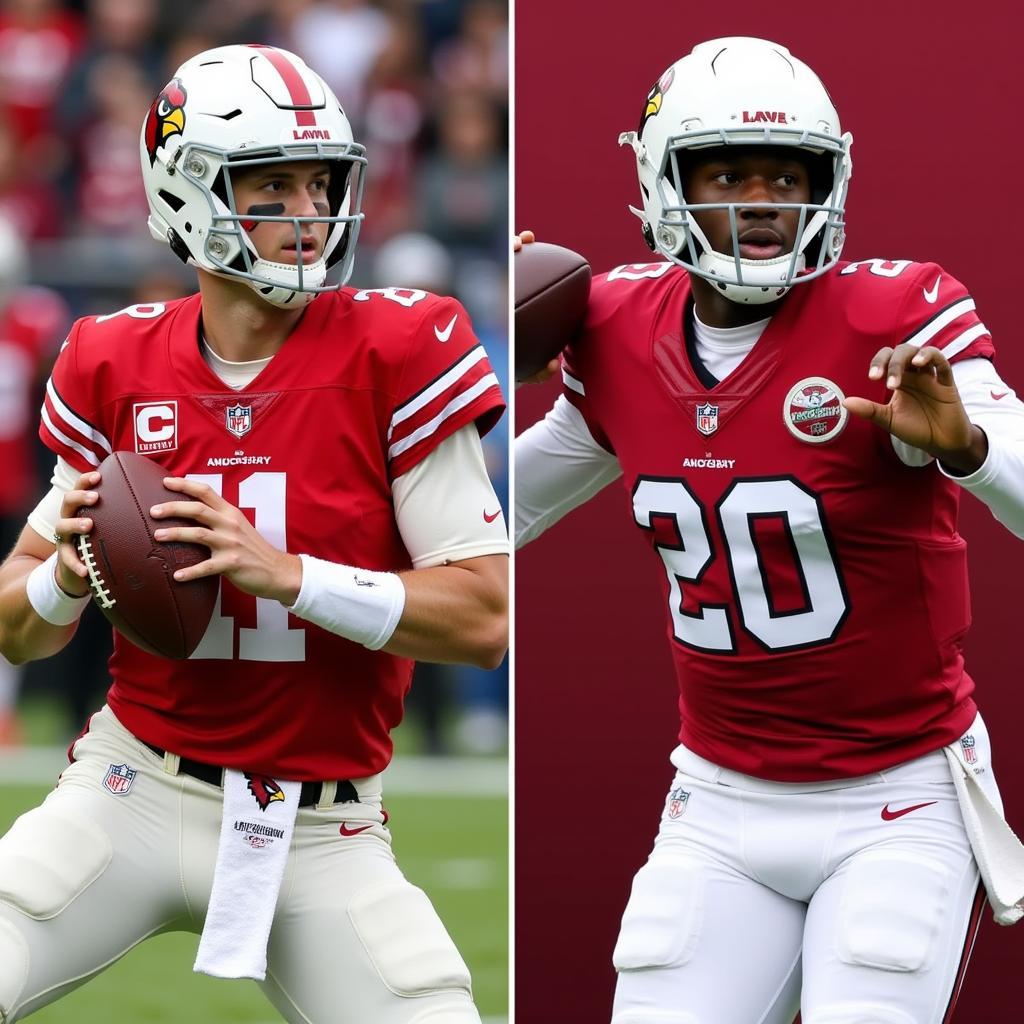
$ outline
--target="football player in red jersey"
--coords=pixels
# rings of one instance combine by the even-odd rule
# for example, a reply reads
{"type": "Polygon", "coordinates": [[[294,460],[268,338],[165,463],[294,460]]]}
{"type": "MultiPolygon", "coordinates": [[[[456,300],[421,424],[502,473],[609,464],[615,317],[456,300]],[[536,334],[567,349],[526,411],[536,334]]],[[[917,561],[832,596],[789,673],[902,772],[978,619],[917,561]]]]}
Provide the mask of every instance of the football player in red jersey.
{"type": "Polygon", "coordinates": [[[703,43],[669,69],[649,93],[638,130],[619,137],[635,153],[643,206],[635,211],[658,263],[621,266],[595,279],[585,329],[562,356],[563,392],[551,412],[517,439],[516,542],[527,542],[620,476],[633,520],[649,541],[661,572],[681,716],[674,777],[651,858],[636,876],[613,957],[618,972],[614,1024],[790,1024],[799,1009],[804,1024],[936,1024],[949,1019],[978,921],[979,868],[997,919],[1008,924],[1022,916],[1021,849],[1006,828],[962,647],[969,620],[965,550],[956,525],[960,489],[974,492],[1011,531],[1024,537],[1024,408],[993,367],[993,342],[965,288],[940,266],[897,260],[840,261],[851,143],[819,78],[781,45],[730,37],[703,43]],[[896,621],[901,635],[931,642],[885,643],[878,638],[896,621]]]}
{"type": "Polygon", "coordinates": [[[202,540],[212,556],[177,577],[221,576],[220,597],[206,635],[191,659],[169,662],[116,638],[108,705],[92,718],[54,792],[0,840],[0,1017],[13,1022],[92,976],[150,934],[169,929],[203,930],[195,968],[220,977],[254,977],[288,1021],[479,1024],[466,967],[424,893],[407,882],[395,864],[381,801],[381,779],[415,658],[497,666],[507,643],[507,538],[484,466],[479,437],[501,416],[503,396],[460,304],[411,289],[355,290],[326,282],[331,266],[347,281],[359,229],[364,156],[332,91],[297,56],[269,47],[228,45],[187,61],[153,104],[142,129],[141,156],[153,234],[199,270],[199,295],[77,321],[55,364],[42,413],[41,437],[57,456],[53,490],[38,505],[0,574],[0,649],[15,662],[44,657],[67,643],[87,597],[86,572],[70,539],[92,528],[75,510],[96,500],[97,467],[108,452],[129,449],[158,460],[180,498],[152,509],[152,516],[185,515],[194,525],[163,530],[167,540],[202,540]]]}

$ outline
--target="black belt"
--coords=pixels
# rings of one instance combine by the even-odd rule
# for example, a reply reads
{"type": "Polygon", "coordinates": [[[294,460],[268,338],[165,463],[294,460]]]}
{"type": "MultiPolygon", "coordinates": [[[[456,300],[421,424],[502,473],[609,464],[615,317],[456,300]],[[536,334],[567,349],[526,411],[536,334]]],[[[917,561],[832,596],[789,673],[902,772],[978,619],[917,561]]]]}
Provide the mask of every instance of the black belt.
{"type": "MultiPolygon", "coordinates": [[[[206,783],[219,787],[223,785],[224,768],[180,756],[178,766],[179,772],[188,775],[206,783]]],[[[327,782],[306,782],[301,783],[299,807],[315,806],[320,802],[323,789],[327,782]]],[[[359,796],[352,782],[348,780],[340,780],[335,783],[336,789],[333,803],[358,802],[359,796]]],[[[165,757],[166,751],[152,744],[144,743],[148,748],[161,758],[165,757]]]]}

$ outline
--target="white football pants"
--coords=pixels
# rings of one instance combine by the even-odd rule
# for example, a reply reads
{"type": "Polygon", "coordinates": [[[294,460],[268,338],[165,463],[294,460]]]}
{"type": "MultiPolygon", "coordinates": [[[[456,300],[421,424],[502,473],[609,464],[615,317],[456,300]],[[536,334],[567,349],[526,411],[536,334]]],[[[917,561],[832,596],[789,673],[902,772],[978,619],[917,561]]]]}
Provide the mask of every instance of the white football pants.
{"type": "MultiPolygon", "coordinates": [[[[165,769],[166,762],[126,731],[107,708],[92,717],[88,732],[74,744],[74,760],[42,805],[20,817],[0,843],[0,1020],[10,1024],[82,984],[146,938],[164,931],[201,932],[209,899],[221,825],[221,788],[165,769]],[[113,791],[103,784],[111,767],[123,765],[137,772],[126,790],[121,775],[112,779],[113,791]]],[[[287,1021],[316,1024],[480,1024],[471,996],[468,970],[424,893],[406,880],[395,863],[381,810],[379,779],[355,783],[361,801],[300,809],[268,946],[267,978],[260,986],[287,1021]],[[356,834],[342,835],[341,824],[371,827],[356,834]]]]}
{"type": "MultiPolygon", "coordinates": [[[[791,1024],[799,1009],[803,1024],[938,1024],[947,1020],[959,989],[982,910],[983,892],[943,750],[869,777],[810,785],[773,783],[725,770],[681,747],[671,757],[679,770],[670,789],[652,854],[635,878],[613,957],[618,976],[612,1024],[791,1024]]],[[[993,803],[1001,807],[992,771],[987,731],[979,717],[968,734],[978,776],[993,803]]]]}

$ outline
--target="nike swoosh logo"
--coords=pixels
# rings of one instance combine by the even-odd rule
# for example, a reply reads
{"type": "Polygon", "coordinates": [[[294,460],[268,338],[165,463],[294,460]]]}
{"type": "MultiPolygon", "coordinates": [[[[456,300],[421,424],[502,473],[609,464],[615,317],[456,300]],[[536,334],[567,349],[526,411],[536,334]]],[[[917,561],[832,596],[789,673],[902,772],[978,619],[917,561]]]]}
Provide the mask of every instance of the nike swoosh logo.
{"type": "Polygon", "coordinates": [[[447,325],[443,330],[439,329],[435,323],[434,327],[434,331],[438,341],[444,343],[448,342],[459,314],[455,314],[447,325]]]}
{"type": "Polygon", "coordinates": [[[373,827],[372,825],[366,825],[354,828],[349,828],[346,823],[341,823],[339,831],[341,835],[348,837],[357,835],[373,827]]]}
{"type": "Polygon", "coordinates": [[[1005,397],[1010,392],[1005,392],[997,394],[993,391],[990,391],[990,395],[993,400],[997,401],[1005,397]]]}
{"type": "Polygon", "coordinates": [[[895,811],[891,811],[888,804],[881,810],[881,819],[888,821],[894,820],[914,811],[937,803],[937,801],[929,801],[904,808],[895,811]]]}
{"type": "Polygon", "coordinates": [[[497,517],[502,513],[500,507],[494,514],[488,514],[484,509],[483,516],[485,522],[490,523],[494,522],[497,517]]]}
{"type": "Polygon", "coordinates": [[[923,289],[923,296],[926,302],[933,305],[937,300],[941,278],[940,274],[933,286],[930,290],[923,289]]]}

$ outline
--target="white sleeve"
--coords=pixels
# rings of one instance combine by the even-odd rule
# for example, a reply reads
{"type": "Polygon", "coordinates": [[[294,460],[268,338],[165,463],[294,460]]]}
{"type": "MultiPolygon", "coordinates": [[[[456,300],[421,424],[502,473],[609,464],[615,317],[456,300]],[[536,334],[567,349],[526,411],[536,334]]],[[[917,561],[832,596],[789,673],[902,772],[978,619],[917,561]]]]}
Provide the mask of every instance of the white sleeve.
{"type": "Polygon", "coordinates": [[[534,424],[520,435],[515,441],[515,531],[517,548],[534,539],[569,512],[583,503],[622,474],[617,458],[594,440],[581,413],[561,394],[544,419],[534,424]]]}
{"type": "Polygon", "coordinates": [[[58,455],[51,479],[51,489],[28,515],[28,524],[48,542],[52,542],[64,495],[73,488],[82,474],[58,455]]]}
{"type": "Polygon", "coordinates": [[[1024,404],[1001,378],[991,362],[981,357],[954,363],[952,368],[963,405],[971,422],[983,429],[988,439],[988,454],[984,463],[971,475],[959,476],[947,471],[939,464],[939,470],[986,504],[997,520],[1018,537],[1024,538],[1024,404]]]}
{"type": "Polygon", "coordinates": [[[398,529],[416,569],[489,554],[509,554],[509,544],[504,516],[487,473],[481,440],[475,424],[470,423],[455,432],[406,473],[392,482],[392,492],[398,529]]]}

